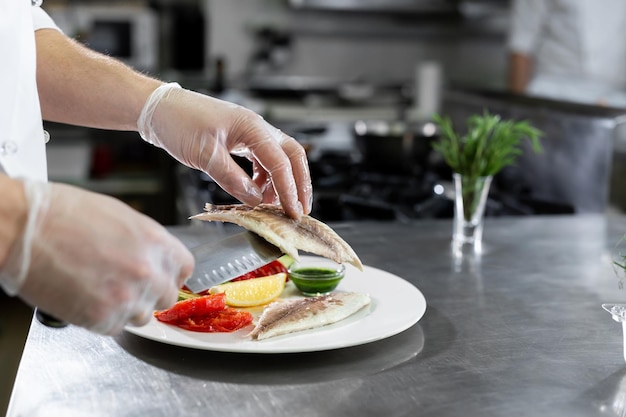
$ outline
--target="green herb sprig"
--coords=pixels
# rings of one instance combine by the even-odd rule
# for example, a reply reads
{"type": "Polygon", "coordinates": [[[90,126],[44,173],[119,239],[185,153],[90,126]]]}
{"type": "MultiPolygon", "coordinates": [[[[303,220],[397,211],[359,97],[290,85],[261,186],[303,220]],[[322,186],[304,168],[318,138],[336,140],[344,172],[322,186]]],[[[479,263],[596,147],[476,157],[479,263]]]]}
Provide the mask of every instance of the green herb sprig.
{"type": "Polygon", "coordinates": [[[525,138],[531,140],[533,150],[537,153],[542,151],[539,138],[543,133],[534,127],[527,121],[504,120],[498,115],[491,114],[487,110],[481,115],[472,115],[467,120],[467,131],[466,135],[461,135],[454,130],[451,120],[447,117],[434,116],[435,123],[439,126],[442,136],[438,141],[433,142],[433,148],[441,154],[453,171],[469,178],[475,178],[493,176],[505,167],[514,163],[518,156],[522,154],[521,142],[525,138]]]}

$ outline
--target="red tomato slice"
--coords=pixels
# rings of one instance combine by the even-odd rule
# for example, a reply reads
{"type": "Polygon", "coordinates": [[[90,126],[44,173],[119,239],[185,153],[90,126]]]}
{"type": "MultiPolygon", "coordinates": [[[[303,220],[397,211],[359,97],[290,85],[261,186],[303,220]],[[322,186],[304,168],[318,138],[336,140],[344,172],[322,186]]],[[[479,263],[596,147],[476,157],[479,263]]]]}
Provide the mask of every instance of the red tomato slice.
{"type": "Polygon", "coordinates": [[[283,272],[287,274],[287,269],[279,260],[275,260],[255,270],[242,275],[231,280],[231,282],[244,280],[272,275],[283,272]]]}
{"type": "Polygon", "coordinates": [[[226,307],[225,300],[225,293],[206,295],[180,301],[169,309],[155,312],[154,315],[159,321],[179,327],[189,331],[202,332],[231,332],[237,330],[246,326],[253,322],[253,316],[248,312],[226,307]]]}
{"type": "Polygon", "coordinates": [[[173,323],[190,318],[206,316],[208,314],[224,310],[226,308],[224,292],[219,294],[206,295],[199,297],[179,301],[170,308],[165,310],[155,312],[154,316],[160,321],[168,323],[173,323]]]}
{"type": "Polygon", "coordinates": [[[232,332],[242,328],[252,323],[253,319],[252,315],[246,311],[242,311],[231,308],[226,308],[225,310],[212,313],[206,316],[194,318],[189,318],[185,320],[175,323],[175,325],[188,331],[201,332],[232,332]]]}

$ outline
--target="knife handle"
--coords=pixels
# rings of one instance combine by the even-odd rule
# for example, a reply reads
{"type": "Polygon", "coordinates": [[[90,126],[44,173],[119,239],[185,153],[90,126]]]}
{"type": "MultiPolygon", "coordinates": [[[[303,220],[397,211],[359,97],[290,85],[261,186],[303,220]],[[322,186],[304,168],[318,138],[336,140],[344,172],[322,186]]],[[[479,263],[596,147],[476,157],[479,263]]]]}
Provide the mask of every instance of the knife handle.
{"type": "Polygon", "coordinates": [[[35,315],[38,321],[43,324],[49,327],[57,328],[61,328],[66,327],[68,323],[58,319],[55,317],[43,311],[36,307],[35,310],[35,315]]]}

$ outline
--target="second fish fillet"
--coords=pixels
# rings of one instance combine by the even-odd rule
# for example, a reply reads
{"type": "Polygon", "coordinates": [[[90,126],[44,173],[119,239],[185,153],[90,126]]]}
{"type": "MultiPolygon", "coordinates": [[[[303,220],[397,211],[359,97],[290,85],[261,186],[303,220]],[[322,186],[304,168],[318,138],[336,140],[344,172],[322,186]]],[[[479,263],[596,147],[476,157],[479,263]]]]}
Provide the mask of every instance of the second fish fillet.
{"type": "Polygon", "coordinates": [[[250,336],[254,340],[262,340],[277,336],[320,327],[340,321],[354,314],[371,303],[370,296],[366,294],[351,292],[336,292],[329,294],[306,298],[281,301],[274,302],[265,308],[250,336]]]}

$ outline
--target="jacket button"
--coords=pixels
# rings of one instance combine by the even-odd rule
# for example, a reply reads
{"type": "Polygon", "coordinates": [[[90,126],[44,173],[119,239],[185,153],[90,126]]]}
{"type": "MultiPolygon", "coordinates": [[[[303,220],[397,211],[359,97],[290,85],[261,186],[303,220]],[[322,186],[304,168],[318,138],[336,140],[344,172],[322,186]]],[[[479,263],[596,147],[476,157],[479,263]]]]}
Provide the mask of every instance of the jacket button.
{"type": "Polygon", "coordinates": [[[1,143],[0,144],[0,155],[4,156],[8,156],[12,155],[16,153],[18,149],[17,143],[11,140],[7,140],[1,143]]]}
{"type": "Polygon", "coordinates": [[[44,143],[46,143],[47,144],[50,140],[50,135],[48,131],[44,130],[43,129],[44,139],[44,143]]]}
{"type": "Polygon", "coordinates": [[[43,2],[43,0],[31,0],[31,5],[34,6],[41,6],[43,2]]]}

